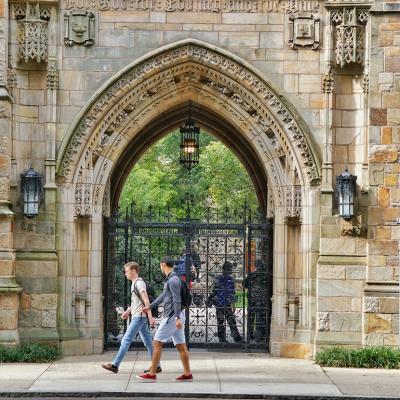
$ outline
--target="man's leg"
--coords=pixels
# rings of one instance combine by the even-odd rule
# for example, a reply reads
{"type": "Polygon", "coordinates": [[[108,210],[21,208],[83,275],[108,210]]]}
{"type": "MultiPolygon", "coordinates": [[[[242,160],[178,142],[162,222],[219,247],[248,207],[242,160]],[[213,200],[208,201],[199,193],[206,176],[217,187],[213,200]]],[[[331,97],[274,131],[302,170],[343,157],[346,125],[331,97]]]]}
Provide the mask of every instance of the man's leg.
{"type": "Polygon", "coordinates": [[[226,307],[225,310],[225,316],[230,328],[232,338],[233,338],[236,343],[242,342],[242,338],[239,332],[237,327],[236,320],[233,309],[230,307],[226,307]]]}
{"type": "Polygon", "coordinates": [[[136,335],[140,327],[140,318],[136,317],[133,317],[128,327],[128,328],[121,341],[121,344],[118,352],[112,363],[113,366],[118,367],[122,361],[126,353],[129,349],[131,343],[133,339],[136,335]]]}
{"type": "Polygon", "coordinates": [[[225,342],[226,340],[226,330],[225,321],[224,308],[222,307],[218,307],[217,305],[216,310],[217,326],[217,330],[218,336],[220,342],[225,342]]]}
{"type": "MultiPolygon", "coordinates": [[[[144,344],[148,352],[150,360],[152,360],[153,354],[153,341],[150,332],[149,326],[147,321],[147,317],[141,319],[143,319],[141,326],[139,330],[139,333],[144,344]]],[[[157,366],[161,366],[159,362],[157,366]]]]}
{"type": "Polygon", "coordinates": [[[189,353],[187,349],[187,347],[185,343],[181,343],[183,344],[176,344],[176,347],[179,353],[180,358],[183,366],[185,376],[186,375],[190,375],[191,373],[189,361],[189,353]]]}
{"type": "Polygon", "coordinates": [[[155,340],[153,342],[153,349],[152,362],[151,367],[149,373],[151,375],[156,375],[157,367],[160,363],[163,347],[163,343],[155,340]]]}

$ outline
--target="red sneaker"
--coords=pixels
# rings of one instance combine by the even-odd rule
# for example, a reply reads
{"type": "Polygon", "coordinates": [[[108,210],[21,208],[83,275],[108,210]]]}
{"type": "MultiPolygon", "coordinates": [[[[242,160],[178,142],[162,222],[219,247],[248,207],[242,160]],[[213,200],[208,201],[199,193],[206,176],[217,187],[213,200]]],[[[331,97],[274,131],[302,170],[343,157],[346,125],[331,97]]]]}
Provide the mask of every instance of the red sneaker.
{"type": "Polygon", "coordinates": [[[144,380],[151,382],[155,382],[157,377],[155,376],[157,375],[152,375],[148,373],[143,374],[135,376],[139,379],[144,380]]]}
{"type": "Polygon", "coordinates": [[[174,381],[180,382],[189,381],[187,382],[193,381],[193,375],[191,374],[187,375],[183,374],[174,379],[174,381]]]}

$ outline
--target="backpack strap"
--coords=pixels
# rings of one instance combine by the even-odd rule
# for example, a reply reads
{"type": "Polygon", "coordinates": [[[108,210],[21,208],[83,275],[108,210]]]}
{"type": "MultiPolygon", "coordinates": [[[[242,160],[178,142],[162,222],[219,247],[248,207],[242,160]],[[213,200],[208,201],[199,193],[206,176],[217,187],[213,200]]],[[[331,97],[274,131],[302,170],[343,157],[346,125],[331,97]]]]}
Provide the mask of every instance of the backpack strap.
{"type": "Polygon", "coordinates": [[[135,281],[134,286],[134,292],[141,302],[144,307],[145,305],[145,304],[137,288],[136,284],[139,279],[143,281],[143,282],[145,281],[141,278],[139,278],[135,281]]]}

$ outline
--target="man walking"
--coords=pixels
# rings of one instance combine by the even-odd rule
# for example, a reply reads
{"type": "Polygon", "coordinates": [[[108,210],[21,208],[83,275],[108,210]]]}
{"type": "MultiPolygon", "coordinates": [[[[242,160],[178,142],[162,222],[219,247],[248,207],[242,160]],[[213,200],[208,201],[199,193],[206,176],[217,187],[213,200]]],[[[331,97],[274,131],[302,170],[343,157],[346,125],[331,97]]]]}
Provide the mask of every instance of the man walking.
{"type": "MultiPolygon", "coordinates": [[[[132,318],[127,330],[122,338],[120,347],[117,355],[111,363],[102,364],[103,368],[117,374],[119,366],[128,350],[133,339],[139,333],[143,342],[144,343],[151,358],[153,353],[152,339],[149,328],[149,323],[153,328],[156,324],[155,320],[152,316],[151,310],[147,306],[150,304],[146,289],[146,285],[143,279],[139,278],[139,264],[133,261],[125,264],[124,269],[126,278],[132,282],[131,291],[131,304],[129,308],[122,313],[121,317],[126,320],[131,313],[132,318]]],[[[157,372],[161,372],[161,368],[159,364],[157,366],[157,372]]]]}
{"type": "MultiPolygon", "coordinates": [[[[151,368],[148,373],[136,376],[137,378],[149,381],[156,381],[157,365],[159,365],[163,348],[163,344],[172,338],[174,344],[179,353],[184,370],[183,374],[174,379],[176,381],[192,381],[193,377],[190,369],[189,360],[189,356],[185,341],[184,329],[185,325],[185,312],[182,308],[181,289],[183,282],[174,271],[174,260],[170,257],[164,257],[160,263],[160,268],[162,272],[167,278],[165,283],[163,292],[151,303],[150,307],[157,306],[164,303],[164,313],[163,318],[155,334],[153,343],[154,349],[151,368]]],[[[142,310],[146,311],[150,309],[148,305],[142,310]]]]}

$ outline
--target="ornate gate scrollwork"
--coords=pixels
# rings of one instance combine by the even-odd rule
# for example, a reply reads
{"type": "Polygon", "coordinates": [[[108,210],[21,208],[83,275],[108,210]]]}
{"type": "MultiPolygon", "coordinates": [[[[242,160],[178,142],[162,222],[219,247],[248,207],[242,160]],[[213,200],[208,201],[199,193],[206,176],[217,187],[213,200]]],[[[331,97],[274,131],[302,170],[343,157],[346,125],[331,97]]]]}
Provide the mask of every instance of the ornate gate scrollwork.
{"type": "MultiPolygon", "coordinates": [[[[121,273],[123,264],[133,259],[140,263],[142,276],[161,292],[163,284],[159,263],[162,256],[169,255],[184,262],[184,276],[188,278],[193,299],[186,321],[186,336],[188,344],[195,347],[237,347],[245,349],[259,349],[266,352],[269,345],[269,328],[271,316],[272,276],[272,222],[263,218],[252,216],[249,211],[237,212],[207,210],[202,219],[188,218],[189,212],[184,220],[175,219],[169,211],[158,211],[150,209],[143,213],[133,207],[128,212],[115,215],[107,220],[106,247],[107,255],[105,301],[105,337],[106,345],[118,344],[126,328],[126,323],[118,317],[118,311],[126,307],[129,301],[129,292],[128,284],[121,273]],[[220,305],[217,285],[222,276],[231,276],[234,282],[234,297],[229,305],[220,305]]],[[[139,339],[135,346],[140,344],[139,339]]]]}

